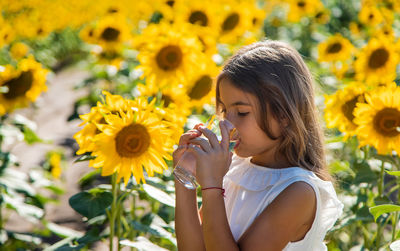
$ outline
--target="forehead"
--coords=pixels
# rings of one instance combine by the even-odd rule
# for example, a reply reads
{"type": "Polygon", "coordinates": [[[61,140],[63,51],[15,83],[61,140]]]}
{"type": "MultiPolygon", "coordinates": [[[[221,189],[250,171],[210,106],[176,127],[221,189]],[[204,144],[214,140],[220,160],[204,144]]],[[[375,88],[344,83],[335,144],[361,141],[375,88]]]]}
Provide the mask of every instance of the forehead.
{"type": "Polygon", "coordinates": [[[220,101],[226,106],[228,106],[236,104],[248,104],[256,108],[257,102],[258,104],[257,99],[253,94],[245,92],[238,88],[227,78],[223,78],[219,83],[219,87],[218,85],[219,91],[220,101]]]}

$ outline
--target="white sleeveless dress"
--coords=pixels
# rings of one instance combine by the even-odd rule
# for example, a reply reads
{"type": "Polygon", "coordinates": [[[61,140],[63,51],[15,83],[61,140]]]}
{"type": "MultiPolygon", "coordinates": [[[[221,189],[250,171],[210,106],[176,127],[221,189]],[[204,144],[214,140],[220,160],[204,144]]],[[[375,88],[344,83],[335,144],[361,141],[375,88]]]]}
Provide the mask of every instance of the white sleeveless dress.
{"type": "Polygon", "coordinates": [[[303,181],[311,185],[315,192],[317,203],[316,214],[311,228],[302,240],[295,242],[289,242],[283,251],[319,251],[328,250],[323,241],[327,232],[334,224],[343,211],[343,205],[338,199],[332,183],[328,181],[324,181],[319,178],[312,172],[299,167],[292,167],[281,169],[274,169],[256,165],[250,162],[250,158],[241,158],[234,154],[230,168],[223,180],[223,186],[225,189],[225,201],[226,213],[231,230],[236,242],[252,223],[257,216],[286,188],[291,184],[298,181],[303,181]]]}

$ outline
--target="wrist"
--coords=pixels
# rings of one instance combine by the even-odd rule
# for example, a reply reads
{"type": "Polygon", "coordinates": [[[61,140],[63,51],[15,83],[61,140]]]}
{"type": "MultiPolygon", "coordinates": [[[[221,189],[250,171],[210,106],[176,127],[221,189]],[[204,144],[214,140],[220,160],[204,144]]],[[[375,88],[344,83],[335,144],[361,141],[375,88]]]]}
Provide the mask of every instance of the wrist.
{"type": "Polygon", "coordinates": [[[220,180],[218,180],[210,179],[205,181],[200,184],[201,186],[201,188],[214,187],[221,187],[221,189],[223,184],[222,179],[220,180]]]}
{"type": "Polygon", "coordinates": [[[205,188],[201,188],[202,192],[202,194],[207,193],[214,193],[214,195],[217,191],[218,192],[224,197],[225,197],[225,189],[222,187],[203,187],[205,188]]]}
{"type": "Polygon", "coordinates": [[[174,180],[175,184],[175,192],[177,195],[178,197],[178,194],[186,194],[192,196],[196,196],[196,189],[189,189],[187,188],[180,182],[175,178],[174,180]]]}

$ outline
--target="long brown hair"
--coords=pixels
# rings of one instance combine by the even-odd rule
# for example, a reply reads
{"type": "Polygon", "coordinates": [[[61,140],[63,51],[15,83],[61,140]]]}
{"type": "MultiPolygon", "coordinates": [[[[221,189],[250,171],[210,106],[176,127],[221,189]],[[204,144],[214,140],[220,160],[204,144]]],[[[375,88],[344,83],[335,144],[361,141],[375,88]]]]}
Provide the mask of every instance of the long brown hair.
{"type": "Polygon", "coordinates": [[[221,104],[219,90],[220,81],[226,77],[236,87],[247,93],[254,94],[258,98],[261,121],[259,127],[272,139],[276,139],[271,132],[268,123],[268,106],[272,116],[280,122],[287,121],[289,125],[282,127],[282,139],[276,152],[286,156],[291,165],[298,166],[312,171],[323,180],[332,180],[326,166],[324,143],[324,134],[318,120],[318,112],[314,100],[314,90],[312,77],[310,72],[299,53],[289,45],[283,42],[266,40],[243,47],[225,63],[222,71],[217,78],[216,91],[217,111],[221,104]]]}

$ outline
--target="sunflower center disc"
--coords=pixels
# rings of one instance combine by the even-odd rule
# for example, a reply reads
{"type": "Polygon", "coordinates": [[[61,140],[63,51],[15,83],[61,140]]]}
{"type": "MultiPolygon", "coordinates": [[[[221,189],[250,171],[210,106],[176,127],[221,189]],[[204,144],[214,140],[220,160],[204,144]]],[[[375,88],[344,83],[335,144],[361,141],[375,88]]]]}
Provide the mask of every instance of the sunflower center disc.
{"type": "Polygon", "coordinates": [[[232,30],[238,25],[240,17],[239,16],[237,13],[233,13],[227,17],[224,21],[222,25],[222,30],[225,31],[230,31],[232,30]]]}
{"type": "Polygon", "coordinates": [[[398,132],[396,127],[400,127],[400,111],[394,108],[384,108],[384,109],[378,112],[374,118],[373,123],[374,127],[376,131],[384,136],[389,137],[394,137],[400,134],[399,130],[398,132]]]}
{"type": "Polygon", "coordinates": [[[387,50],[383,48],[382,48],[375,50],[371,55],[368,64],[371,69],[376,69],[381,67],[384,66],[387,61],[389,57],[389,54],[387,50]]]}
{"type": "Polygon", "coordinates": [[[157,55],[156,59],[158,66],[162,69],[167,71],[176,69],[181,64],[183,55],[181,49],[177,46],[173,45],[169,45],[161,49],[157,55]]]}
{"type": "Polygon", "coordinates": [[[207,26],[208,24],[208,20],[207,16],[204,12],[200,11],[195,11],[193,12],[192,12],[189,18],[189,22],[193,24],[197,24],[201,26],[207,26]]]}
{"type": "Polygon", "coordinates": [[[108,27],[102,32],[101,37],[101,38],[107,41],[115,41],[117,40],[120,33],[120,31],[111,27],[108,27]]]}
{"type": "Polygon", "coordinates": [[[169,104],[173,103],[173,99],[168,95],[164,95],[164,93],[161,98],[162,101],[164,101],[164,107],[168,107],[169,105],[169,104]]]}
{"type": "Polygon", "coordinates": [[[31,71],[26,71],[21,73],[19,77],[6,81],[4,85],[8,87],[8,92],[3,94],[5,98],[10,100],[25,95],[26,92],[31,88],[33,80],[33,75],[31,71]]]}
{"type": "Polygon", "coordinates": [[[342,45],[339,43],[335,43],[331,45],[330,45],[327,50],[328,53],[335,53],[339,52],[342,48],[342,45]]]}
{"type": "Polygon", "coordinates": [[[200,99],[207,95],[211,90],[212,84],[212,80],[209,75],[205,75],[198,79],[193,87],[190,91],[188,95],[191,99],[199,100],[200,99]]]}
{"type": "Polygon", "coordinates": [[[121,157],[125,157],[130,158],[139,156],[147,150],[150,145],[150,136],[146,129],[143,125],[137,124],[132,124],[125,127],[119,131],[115,139],[116,145],[116,151],[121,157]]]}
{"type": "Polygon", "coordinates": [[[301,8],[305,7],[306,3],[303,1],[299,1],[297,4],[297,6],[301,8]]]}
{"type": "Polygon", "coordinates": [[[359,101],[358,100],[361,95],[357,95],[357,96],[343,104],[341,108],[343,113],[348,120],[352,122],[355,117],[353,114],[353,111],[356,105],[359,101]]]}

